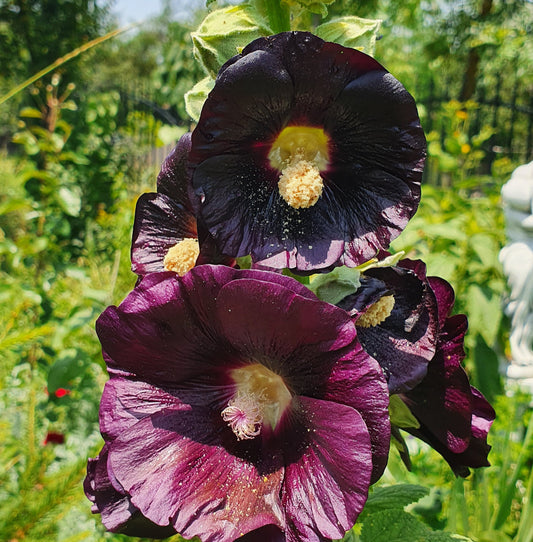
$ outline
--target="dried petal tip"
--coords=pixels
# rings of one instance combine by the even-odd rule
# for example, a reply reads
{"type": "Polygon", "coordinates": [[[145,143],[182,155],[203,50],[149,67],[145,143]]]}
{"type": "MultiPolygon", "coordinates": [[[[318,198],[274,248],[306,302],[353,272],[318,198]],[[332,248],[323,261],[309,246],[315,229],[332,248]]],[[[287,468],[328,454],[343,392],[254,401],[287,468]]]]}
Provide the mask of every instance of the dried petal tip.
{"type": "Polygon", "coordinates": [[[193,268],[200,253],[198,239],[187,238],[182,240],[169,249],[164,259],[164,269],[167,271],[174,271],[180,276],[184,275],[193,268]]]}
{"type": "Polygon", "coordinates": [[[375,304],[370,306],[364,314],[363,313],[356,322],[356,326],[367,328],[377,326],[387,319],[391,314],[395,304],[395,300],[393,295],[382,296],[375,304]]]}

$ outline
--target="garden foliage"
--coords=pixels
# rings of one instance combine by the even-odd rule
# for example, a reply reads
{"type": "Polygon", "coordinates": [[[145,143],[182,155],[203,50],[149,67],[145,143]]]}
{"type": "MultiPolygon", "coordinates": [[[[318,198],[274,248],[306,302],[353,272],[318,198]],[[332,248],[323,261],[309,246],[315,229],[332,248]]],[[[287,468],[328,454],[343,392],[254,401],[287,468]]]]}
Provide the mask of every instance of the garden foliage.
{"type": "MultiPolygon", "coordinates": [[[[38,541],[129,540],[125,535],[106,533],[98,518],[91,515],[82,487],[88,457],[95,457],[102,445],[98,427],[98,405],[107,374],[94,328],[95,320],[107,305],[118,304],[137,281],[130,269],[130,249],[135,200],[142,191],[153,191],[159,164],[146,164],[153,145],[159,143],[161,123],[144,111],[124,111],[118,89],[100,75],[90,80],[102,58],[108,59],[115,78],[129,73],[140,55],[127,56],[128,47],[144,38],[141,34],[94,51],[73,70],[67,67],[19,95],[0,112],[0,119],[9,118],[0,151],[0,351],[3,360],[0,366],[0,539],[38,541]]],[[[497,258],[505,239],[499,189],[516,163],[511,155],[496,162],[490,175],[480,173],[492,134],[487,127],[471,127],[477,104],[451,100],[436,115],[435,130],[428,132],[429,156],[441,186],[424,184],[419,210],[392,246],[393,253],[426,261],[429,275],[440,275],[451,283],[457,293],[454,312],[468,314],[465,367],[472,381],[494,405],[498,414],[489,437],[491,467],[474,472],[468,479],[456,478],[441,457],[425,444],[406,436],[412,470],[405,469],[403,444],[392,450],[387,471],[372,491],[355,528],[346,534],[345,541],[461,540],[529,542],[533,537],[533,480],[531,476],[533,426],[528,397],[518,390],[506,390],[499,369],[508,352],[508,324],[501,309],[506,285],[497,258]]],[[[500,68],[516,53],[518,71],[528,78],[519,58],[529,53],[515,12],[505,11],[507,2],[495,2],[490,13],[480,17],[473,5],[447,18],[432,4],[411,0],[404,9],[395,2],[368,2],[356,14],[346,2],[288,2],[272,16],[267,0],[223,8],[211,2],[210,12],[192,33],[184,25],[171,23],[168,30],[176,39],[153,39],[163,31],[159,28],[144,42],[145,62],[138,75],[155,84],[157,101],[185,125],[200,118],[201,108],[221,65],[255,38],[283,30],[291,19],[299,29],[313,27],[317,36],[374,54],[415,93],[415,80],[433,72],[465,66],[470,49],[491,57],[500,68]],[[429,14],[436,25],[427,29],[422,23],[429,14]],[[223,36],[214,31],[223,21],[225,30],[223,36]],[[523,49],[513,48],[509,42],[523,44],[523,49]]],[[[8,2],[0,8],[10,13],[0,25],[0,34],[11,46],[2,50],[10,69],[0,79],[1,93],[53,60],[50,51],[57,50],[57,57],[80,45],[79,33],[63,35],[60,50],[49,31],[47,49],[31,42],[43,34],[30,24],[22,34],[10,16],[18,2],[8,2]],[[32,49],[31,57],[19,52],[32,49]]],[[[102,33],[108,22],[105,9],[79,16],[86,41],[102,33]]],[[[514,2],[520,13],[529,13],[524,2],[514,2]]],[[[463,80],[451,84],[460,90],[463,80]]]]}

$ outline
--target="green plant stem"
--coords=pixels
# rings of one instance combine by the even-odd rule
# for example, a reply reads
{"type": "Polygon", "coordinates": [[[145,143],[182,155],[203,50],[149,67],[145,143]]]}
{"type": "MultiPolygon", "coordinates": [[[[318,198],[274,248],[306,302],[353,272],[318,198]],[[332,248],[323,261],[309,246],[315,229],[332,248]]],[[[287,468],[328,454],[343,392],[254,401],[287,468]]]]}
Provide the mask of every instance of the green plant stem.
{"type": "Polygon", "coordinates": [[[518,532],[516,537],[515,542],[528,542],[533,540],[533,471],[532,471],[529,478],[526,497],[523,501],[523,505],[518,532]]]}
{"type": "Polygon", "coordinates": [[[110,32],[107,34],[90,41],[82,46],[72,51],[66,55],[58,59],[22,83],[18,85],[5,95],[0,97],[0,105],[17,94],[28,86],[36,81],[51,71],[95,46],[123,33],[137,25],[129,25],[129,26],[110,32]]]}
{"type": "Polygon", "coordinates": [[[498,510],[493,519],[492,526],[494,530],[500,529],[504,524],[511,511],[513,497],[516,491],[516,483],[519,477],[523,465],[526,460],[530,444],[533,439],[533,414],[530,418],[527,431],[523,441],[519,456],[510,475],[505,478],[507,482],[502,493],[498,496],[500,505],[498,510]]]}
{"type": "Polygon", "coordinates": [[[464,482],[464,478],[458,478],[454,481],[453,490],[455,496],[456,510],[461,520],[462,526],[462,533],[466,535],[469,531],[468,511],[465,497],[464,482]]]}
{"type": "Polygon", "coordinates": [[[264,0],[264,4],[267,12],[271,29],[275,33],[285,32],[290,30],[290,9],[285,3],[280,0],[264,0]]]}

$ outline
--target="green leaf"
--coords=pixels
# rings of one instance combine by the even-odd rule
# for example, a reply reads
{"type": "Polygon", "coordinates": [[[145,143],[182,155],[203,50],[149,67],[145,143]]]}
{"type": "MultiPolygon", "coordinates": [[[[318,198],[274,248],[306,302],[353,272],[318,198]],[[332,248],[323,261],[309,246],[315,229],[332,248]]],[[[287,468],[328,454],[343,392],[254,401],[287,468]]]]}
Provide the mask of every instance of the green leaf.
{"type": "Polygon", "coordinates": [[[184,98],[186,111],[194,121],[198,122],[203,105],[209,93],[214,87],[215,80],[209,76],[200,81],[190,90],[185,94],[184,98]]]}
{"type": "Polygon", "coordinates": [[[402,259],[405,254],[405,251],[400,251],[381,260],[374,258],[356,267],[362,273],[369,269],[374,268],[379,268],[395,266],[402,259]]]}
{"type": "Polygon", "coordinates": [[[164,145],[175,144],[186,131],[187,131],[185,127],[181,126],[174,126],[164,125],[159,128],[158,133],[158,137],[164,145]]]}
{"type": "Polygon", "coordinates": [[[335,304],[339,302],[346,297],[356,292],[360,285],[360,273],[358,269],[342,266],[336,268],[328,274],[315,275],[311,280],[309,287],[317,296],[320,300],[335,304]]]}
{"type": "Polygon", "coordinates": [[[361,542],[455,542],[459,540],[470,540],[467,538],[453,534],[440,531],[434,531],[410,514],[402,510],[394,509],[384,510],[365,516],[361,532],[361,542]]]}
{"type": "Polygon", "coordinates": [[[414,517],[400,509],[390,509],[377,512],[370,515],[366,516],[362,526],[361,539],[364,542],[428,542],[429,538],[428,535],[429,529],[414,517]]]}
{"type": "Polygon", "coordinates": [[[29,202],[25,199],[20,198],[14,198],[10,199],[6,199],[5,201],[0,202],[0,216],[4,216],[8,213],[22,211],[27,211],[31,210],[31,206],[29,202]]]}
{"type": "Polygon", "coordinates": [[[486,344],[491,346],[495,343],[497,336],[502,316],[501,302],[500,297],[495,292],[488,288],[483,288],[476,284],[471,284],[468,289],[466,297],[467,301],[467,312],[469,319],[469,324],[471,332],[477,332],[482,336],[486,344]]]}
{"type": "Polygon", "coordinates": [[[63,352],[55,363],[51,367],[48,375],[47,386],[49,393],[53,393],[60,388],[68,388],[76,377],[81,375],[85,364],[81,355],[76,349],[68,349],[63,352]]]}
{"type": "Polygon", "coordinates": [[[81,209],[81,190],[78,186],[74,186],[70,188],[65,187],[61,187],[58,192],[58,202],[63,211],[68,215],[74,217],[79,216],[81,209]]]}
{"type": "Polygon", "coordinates": [[[366,19],[355,16],[347,16],[319,25],[316,29],[316,34],[323,39],[327,41],[335,42],[346,47],[354,48],[364,52],[370,55],[374,54],[376,40],[382,21],[378,19],[366,19]]]}
{"type": "Polygon", "coordinates": [[[354,529],[351,529],[353,530],[348,531],[344,537],[340,542],[357,542],[360,540],[356,533],[354,529]]]}
{"type": "Polygon", "coordinates": [[[314,0],[283,0],[283,3],[287,4],[293,13],[297,15],[305,10],[311,13],[319,14],[323,17],[326,17],[328,13],[328,10],[326,6],[331,4],[336,0],[324,0],[320,1],[314,0]]]}
{"type": "Polygon", "coordinates": [[[62,320],[61,324],[57,327],[55,335],[52,341],[52,347],[58,350],[60,349],[65,339],[71,332],[84,326],[91,322],[94,317],[96,309],[95,307],[91,307],[87,308],[74,308],[68,318],[62,320]]]}
{"type": "MultiPolygon", "coordinates": [[[[477,542],[513,542],[512,539],[500,530],[498,531],[488,531],[484,532],[477,536],[477,542]]],[[[527,539],[530,540],[532,539],[527,539]]]]}
{"type": "Polygon", "coordinates": [[[429,494],[429,489],[422,486],[410,484],[396,484],[396,485],[377,487],[369,496],[365,508],[365,512],[372,514],[378,511],[391,510],[403,510],[404,507],[418,501],[423,497],[429,494]]]}
{"type": "Polygon", "coordinates": [[[499,267],[498,260],[499,248],[498,244],[493,236],[485,233],[478,233],[471,236],[469,240],[470,245],[477,256],[485,268],[490,268],[499,267]]]}
{"type": "Polygon", "coordinates": [[[12,141],[15,143],[24,145],[25,151],[27,154],[31,156],[39,153],[40,148],[36,139],[28,130],[23,131],[15,133],[12,138],[12,141]]]}
{"type": "Polygon", "coordinates": [[[54,327],[48,324],[46,324],[41,326],[30,329],[30,330],[13,333],[8,335],[0,341],[0,352],[19,346],[25,345],[26,347],[35,340],[47,336],[54,332],[54,327]]]}
{"type": "Polygon", "coordinates": [[[464,221],[463,217],[456,217],[444,223],[436,224],[427,224],[425,227],[425,235],[432,238],[441,238],[454,241],[466,241],[468,238],[467,234],[464,230],[464,221]]]}
{"type": "Polygon", "coordinates": [[[19,116],[26,118],[36,118],[41,119],[42,117],[42,113],[38,109],[30,107],[25,107],[19,112],[19,116]]]}
{"type": "Polygon", "coordinates": [[[53,186],[57,183],[57,179],[51,172],[44,170],[32,169],[28,169],[20,175],[21,182],[25,182],[31,179],[38,179],[44,182],[42,184],[53,186]]]}
{"type": "Polygon", "coordinates": [[[73,163],[77,165],[90,165],[90,160],[86,156],[80,153],[76,153],[71,151],[66,151],[59,154],[58,159],[60,162],[64,162],[68,161],[73,163]]]}
{"type": "Polygon", "coordinates": [[[474,363],[476,368],[475,376],[476,380],[475,384],[490,402],[499,394],[503,392],[499,365],[500,361],[495,351],[489,347],[483,338],[480,334],[476,334],[475,341],[475,346],[473,350],[474,363]]]}
{"type": "Polygon", "coordinates": [[[462,261],[455,255],[448,251],[443,253],[435,252],[431,252],[423,255],[423,258],[426,264],[428,272],[428,275],[437,275],[448,281],[453,281],[457,267],[462,261]]]}
{"type": "Polygon", "coordinates": [[[407,406],[398,395],[391,395],[390,398],[389,407],[390,419],[391,423],[401,428],[420,428],[420,425],[418,421],[407,406]]]}
{"type": "Polygon", "coordinates": [[[209,74],[214,78],[223,64],[229,59],[240,53],[247,44],[260,37],[273,34],[267,22],[254,7],[245,4],[237,6],[232,6],[216,10],[208,14],[201,24],[196,32],[191,33],[194,49],[194,54],[209,74]]]}

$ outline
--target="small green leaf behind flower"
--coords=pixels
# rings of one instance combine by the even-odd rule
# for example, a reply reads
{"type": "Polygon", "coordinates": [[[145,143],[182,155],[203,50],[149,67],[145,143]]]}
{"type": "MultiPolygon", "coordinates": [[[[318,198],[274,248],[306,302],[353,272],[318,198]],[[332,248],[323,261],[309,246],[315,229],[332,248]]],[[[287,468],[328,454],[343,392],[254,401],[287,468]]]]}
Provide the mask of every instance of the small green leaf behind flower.
{"type": "Polygon", "coordinates": [[[336,268],[328,274],[322,274],[314,275],[311,279],[310,288],[317,296],[320,300],[335,304],[339,303],[343,299],[349,295],[355,293],[360,286],[360,273],[358,269],[341,266],[336,268]]]}
{"type": "Polygon", "coordinates": [[[186,111],[194,121],[198,122],[203,105],[209,93],[214,86],[215,81],[210,75],[197,83],[184,96],[186,111]]]}
{"type": "Polygon", "coordinates": [[[209,13],[200,25],[197,31],[191,34],[194,47],[194,54],[208,74],[214,79],[220,68],[227,60],[240,53],[247,44],[256,39],[273,33],[267,22],[252,5],[240,5],[219,9],[209,13]]]}
{"type": "Polygon", "coordinates": [[[287,4],[292,12],[297,15],[304,10],[308,11],[312,13],[321,15],[322,17],[326,17],[328,13],[328,10],[326,6],[331,4],[336,0],[325,0],[321,1],[311,0],[283,0],[285,4],[287,4]]]}
{"type": "Polygon", "coordinates": [[[378,19],[366,19],[355,16],[347,16],[319,25],[316,29],[316,35],[327,41],[335,42],[346,47],[354,48],[372,56],[374,53],[375,45],[382,21],[378,19]]]}
{"type": "Polygon", "coordinates": [[[407,405],[404,403],[398,395],[390,395],[389,411],[391,422],[392,424],[402,428],[419,428],[420,424],[411,412],[407,405]]]}

